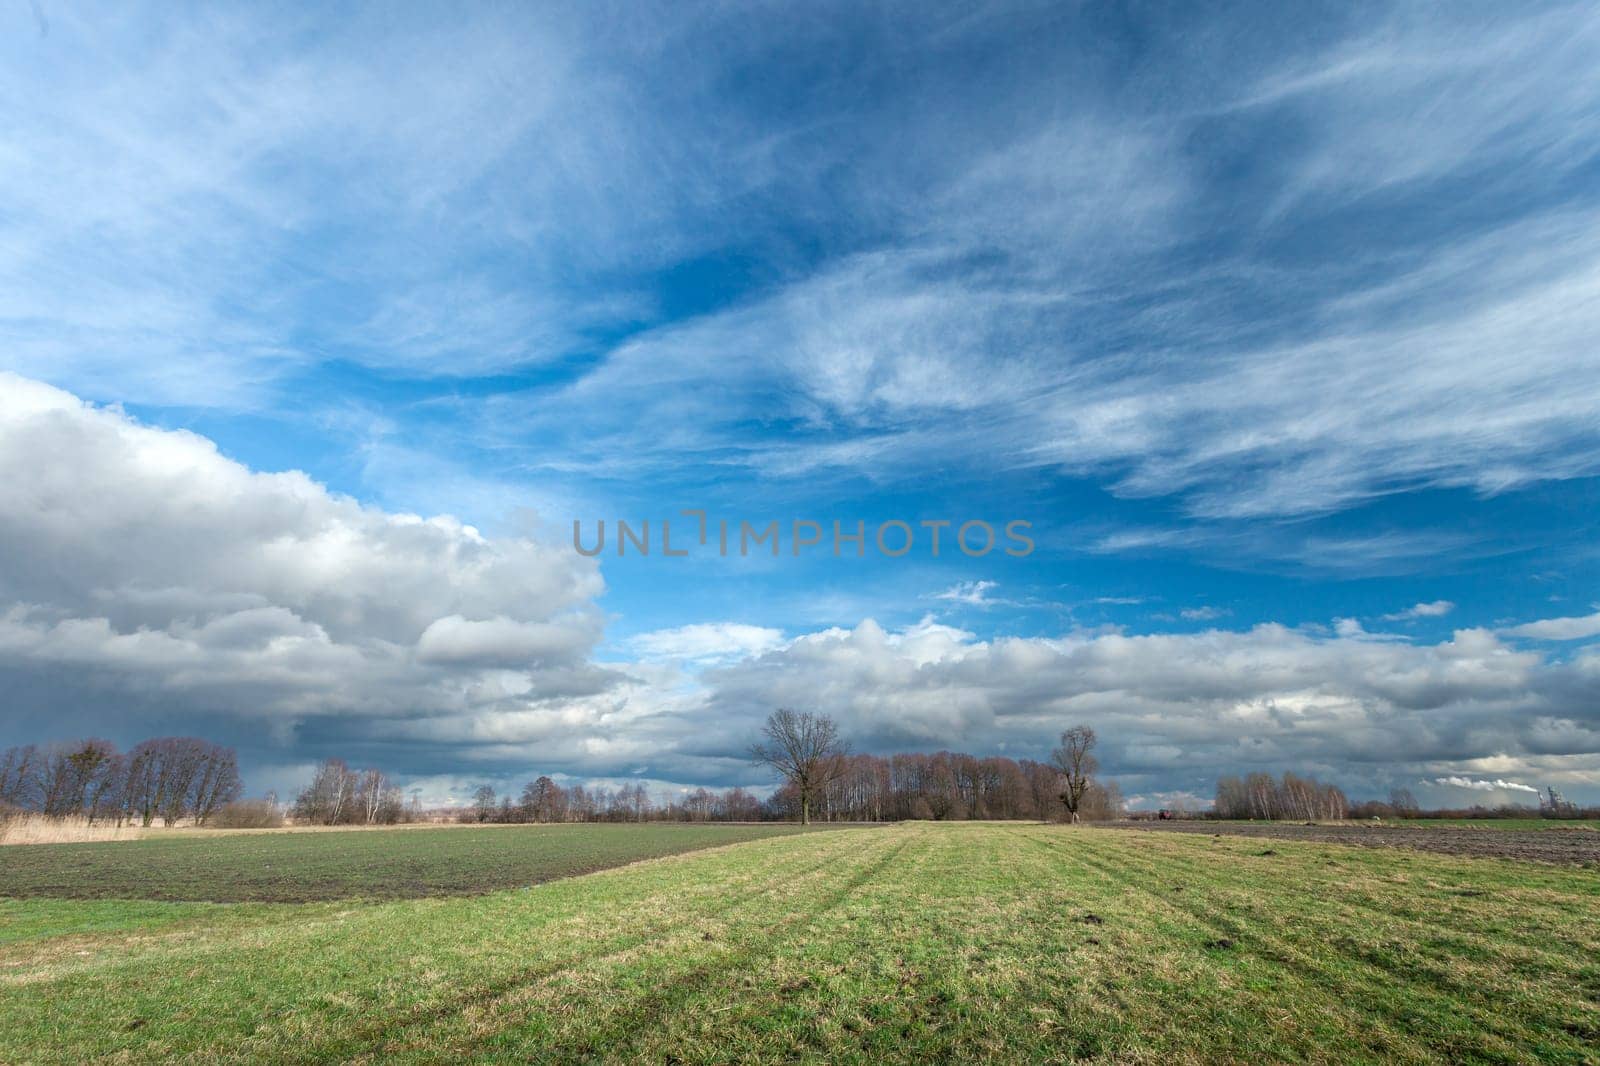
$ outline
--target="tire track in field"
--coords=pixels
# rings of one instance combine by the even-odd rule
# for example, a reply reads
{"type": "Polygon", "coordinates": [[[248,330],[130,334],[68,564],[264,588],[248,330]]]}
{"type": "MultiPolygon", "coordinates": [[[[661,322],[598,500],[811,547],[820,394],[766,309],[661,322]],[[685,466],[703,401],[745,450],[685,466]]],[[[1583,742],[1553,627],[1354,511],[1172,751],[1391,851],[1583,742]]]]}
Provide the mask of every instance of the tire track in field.
{"type": "MultiPolygon", "coordinates": [[[[736,867],[724,867],[735,875],[712,883],[678,884],[631,899],[616,913],[603,943],[607,954],[594,955],[599,944],[577,940],[534,964],[517,967],[482,983],[474,984],[409,1007],[395,1008],[380,1002],[367,1003],[363,1017],[342,1025],[338,1032],[306,1039],[291,1050],[270,1044],[278,1033],[277,1016],[264,1019],[250,1032],[241,1034],[237,1056],[253,1060],[267,1054],[280,1061],[326,1061],[373,1053],[375,1045],[421,1026],[435,1024],[479,1005],[513,995],[522,987],[595,959],[622,955],[667,934],[685,919],[683,914],[665,913],[661,903],[664,893],[672,893],[675,900],[691,897],[697,907],[722,902],[735,911],[767,891],[766,880],[759,873],[739,874],[736,867]]],[[[830,861],[809,852],[781,856],[775,869],[799,880],[810,878],[830,861]]],[[[531,941],[593,919],[593,914],[579,911],[519,932],[531,941]]],[[[750,844],[758,846],[804,838],[801,834],[753,841],[709,850],[725,862],[728,853],[750,844]]],[[[666,864],[699,863],[709,858],[704,850],[645,862],[666,864]]],[[[615,876],[615,869],[556,883],[568,886],[582,880],[615,876]]],[[[211,1062],[224,1056],[211,1046],[193,1056],[211,1062]]],[[[516,890],[501,895],[505,905],[516,903],[516,890]]],[[[494,897],[478,897],[461,903],[477,903],[494,897]]],[[[220,1033],[211,1036],[213,1041],[227,1037],[220,1033]]]]}
{"type": "MultiPolygon", "coordinates": [[[[1470,914],[1444,900],[1439,901],[1443,906],[1433,918],[1392,909],[1375,900],[1353,895],[1334,886],[1315,883],[1308,870],[1288,870],[1283,876],[1293,878],[1297,889],[1306,897],[1316,896],[1318,900],[1333,899],[1340,908],[1366,912],[1390,924],[1406,927],[1420,938],[1426,936],[1450,941],[1453,946],[1472,947],[1475,940],[1484,940],[1481,934],[1463,933],[1456,921],[1470,920],[1470,914]]],[[[1517,962],[1542,964],[1549,970],[1560,969],[1569,960],[1559,952],[1549,951],[1547,946],[1556,934],[1548,930],[1524,925],[1495,931],[1495,941],[1516,948],[1519,955],[1517,962]]],[[[1181,872],[1206,880],[1216,878],[1211,865],[1217,858],[1196,848],[1185,847],[1162,853],[1176,870],[1166,878],[1171,881],[1181,872]]],[[[1593,952],[1596,943],[1566,941],[1573,951],[1593,952]]],[[[1471,991],[1473,986],[1462,986],[1462,991],[1471,991]]]]}
{"type": "MultiPolygon", "coordinates": [[[[1443,899],[1433,918],[1422,915],[1406,914],[1385,907],[1380,903],[1340,894],[1340,903],[1399,921],[1408,921],[1445,935],[1459,936],[1459,929],[1448,919],[1471,919],[1470,909],[1443,899]]],[[[1453,853],[1432,853],[1396,846],[1379,859],[1392,857],[1402,862],[1454,862],[1458,867],[1450,872],[1467,875],[1481,872],[1482,857],[1468,857],[1453,853]]],[[[1358,865],[1369,860],[1374,849],[1344,842],[1320,841],[1298,841],[1289,839],[1290,847],[1333,848],[1335,852],[1318,851],[1320,857],[1340,856],[1366,873],[1366,867],[1358,865]]],[[[1528,951],[1549,956],[1543,949],[1557,933],[1521,925],[1496,930],[1496,939],[1514,942],[1528,951]]],[[[1173,849],[1162,854],[1213,858],[1195,845],[1176,844],[1173,849]]],[[[1600,949],[1600,941],[1568,942],[1574,950],[1592,953],[1600,949]]],[[[1195,841],[1201,834],[1190,832],[1174,833],[1162,832],[1167,841],[1195,841]]],[[[1227,833],[1231,842],[1273,840],[1281,838],[1251,837],[1227,833]]],[[[1304,873],[1298,879],[1309,888],[1313,887],[1304,873]]],[[[1425,875],[1432,878],[1438,871],[1426,870],[1425,875]]],[[[1567,871],[1552,867],[1550,872],[1559,874],[1567,871]]],[[[1139,832],[1117,828],[1110,832],[1139,832]]],[[[1243,852],[1230,851],[1231,855],[1243,857],[1243,852]]]]}
{"type": "MultiPolygon", "coordinates": [[[[1469,998],[1483,989],[1482,978],[1492,976],[1491,969],[1466,958],[1468,952],[1488,942],[1482,934],[1462,932],[1458,927],[1436,919],[1432,920],[1396,911],[1371,900],[1355,897],[1331,887],[1312,883],[1305,871],[1285,871],[1285,876],[1293,878],[1295,891],[1284,896],[1302,917],[1321,922],[1331,906],[1342,912],[1339,927],[1360,923],[1360,916],[1348,912],[1361,911],[1382,921],[1385,926],[1403,930],[1420,944],[1429,937],[1447,942],[1429,946],[1453,950],[1481,972],[1478,978],[1464,981],[1438,968],[1429,971],[1430,982],[1469,998]],[[1317,909],[1308,911],[1304,902],[1315,897],[1317,909]]],[[[1523,936],[1497,934],[1495,940],[1501,951],[1512,948],[1514,957],[1508,961],[1523,965],[1534,964],[1545,974],[1563,971],[1570,963],[1570,958],[1529,943],[1528,939],[1543,936],[1546,944],[1550,936],[1536,930],[1523,936]]],[[[1216,873],[1207,866],[1214,858],[1190,849],[1166,853],[1167,861],[1177,872],[1197,877],[1203,882],[1216,879],[1216,873]]],[[[1586,950],[1580,945],[1573,945],[1574,950],[1586,950]]]]}
{"type": "MultiPolygon", "coordinates": [[[[1258,914],[1242,920],[1219,905],[1215,914],[1200,903],[1145,887],[1127,874],[1129,870],[1154,880],[1163,875],[1170,878],[1174,871],[1123,853],[1120,862],[1105,860],[1110,871],[1121,871],[1121,879],[1132,890],[1156,900],[1162,907],[1183,911],[1212,930],[1228,934],[1231,939],[1256,944],[1258,957],[1295,975],[1304,987],[1318,989],[1329,997],[1337,1012],[1369,1028],[1376,1028],[1423,1058],[1437,1059],[1441,1053],[1431,1044],[1420,1044],[1410,1032],[1393,1029],[1394,1013],[1380,998],[1391,972],[1330,943],[1344,960],[1367,972],[1363,979],[1346,981],[1332,977],[1326,966],[1319,965],[1298,945],[1267,931],[1258,914]],[[1365,993],[1363,1001],[1351,1002],[1350,992],[1365,993]]],[[[1394,973],[1414,996],[1442,1008],[1458,1007],[1460,1000],[1418,985],[1413,976],[1394,973]]],[[[1208,895],[1217,895],[1217,889],[1249,896],[1249,891],[1206,883],[1217,876],[1215,870],[1198,870],[1190,863],[1179,860],[1177,868],[1207,884],[1208,895]]],[[[1496,1030],[1486,1034],[1498,1040],[1504,1036],[1496,1030]]],[[[1494,1052],[1504,1056],[1509,1049],[1495,1047],[1494,1052]]],[[[1390,1049],[1379,1048],[1378,1054],[1390,1053],[1390,1049]]],[[[1164,860],[1173,859],[1171,853],[1162,855],[1164,860]]]]}
{"type": "MultiPolygon", "coordinates": [[[[1211,940],[1253,941],[1262,945],[1272,939],[1227,916],[1220,915],[1141,884],[1139,877],[1129,875],[1130,863],[1118,863],[1108,859],[1085,841],[1076,848],[1031,834],[1024,834],[1031,843],[1050,852],[1071,857],[1124,897],[1139,896],[1155,901],[1156,907],[1143,909],[1145,913],[1167,918],[1185,918],[1188,926],[1212,935],[1211,940]]],[[[1288,971],[1288,975],[1300,986],[1302,995],[1317,1000],[1317,1010],[1342,1018],[1350,1033],[1369,1033],[1376,1030],[1385,1040],[1377,1045],[1368,1035],[1362,1039],[1368,1053],[1388,1058],[1401,1051],[1420,1061],[1437,1061],[1434,1053],[1418,1045],[1411,1034],[1390,1028],[1388,1014],[1376,1017],[1368,1010],[1359,1010],[1343,999],[1315,967],[1296,963],[1287,958],[1263,953],[1259,957],[1288,971]]],[[[1311,1033],[1296,1031],[1302,1045],[1312,1039],[1311,1033]]],[[[1184,944],[1197,950],[1200,944],[1184,944]]]]}
{"type": "MultiPolygon", "coordinates": [[[[442,1047],[448,1047],[452,1059],[465,1056],[505,1035],[527,999],[565,975],[614,965],[694,932],[696,925],[708,918],[723,924],[768,902],[778,881],[788,893],[800,890],[839,867],[838,854],[844,843],[831,841],[822,853],[807,852],[794,856],[792,863],[758,865],[733,878],[695,886],[702,898],[694,910],[670,912],[610,943],[612,949],[596,955],[588,944],[536,966],[525,968],[487,985],[478,985],[425,1010],[413,1011],[398,1022],[392,1015],[354,1034],[344,1034],[326,1047],[345,1056],[405,1057],[419,1049],[401,1045],[414,1043],[421,1029],[458,1020],[469,1025],[468,1013],[511,1016],[493,1030],[430,1048],[436,1058],[442,1047]],[[744,885],[746,889],[730,894],[732,885],[744,885]],[[715,907],[709,916],[701,907],[715,907]]],[[[677,886],[643,897],[638,906],[660,909],[661,901],[681,902],[683,890],[677,886]]],[[[608,925],[627,925],[627,914],[610,914],[608,925]]],[[[538,1003],[530,1003],[528,1009],[537,1012],[538,1003]]]]}
{"type": "Polygon", "coordinates": [[[607,1054],[628,1057],[628,1051],[636,1049],[646,1027],[697,995],[723,983],[730,972],[751,968],[758,958],[770,957],[774,946],[785,930],[814,921],[832,912],[894,864],[913,841],[908,837],[898,841],[892,849],[867,864],[809,908],[790,912],[781,920],[768,928],[761,937],[741,941],[738,950],[721,954],[691,969],[647,995],[625,1014],[610,1021],[606,1032],[590,1036],[574,1053],[588,1055],[598,1053],[597,1043],[604,1045],[607,1054]],[[618,1030],[623,1034],[622,1042],[611,1042],[618,1030]]]}
{"type": "MultiPolygon", "coordinates": [[[[1397,982],[1405,987],[1407,1001],[1426,1001],[1444,1018],[1467,1013],[1478,1031],[1461,1035],[1475,1043],[1465,1048],[1453,1034],[1438,1034],[1446,1039],[1430,1039],[1420,1045],[1426,1056],[1454,1060],[1463,1054],[1497,1057],[1506,1061],[1520,1060],[1527,1053],[1527,1033],[1505,1016],[1504,1004],[1481,1001],[1485,985],[1463,981],[1418,950],[1413,958],[1430,964],[1405,967],[1369,950],[1353,951],[1332,934],[1320,940],[1363,976],[1344,981],[1313,961],[1299,945],[1267,931],[1259,913],[1247,924],[1229,916],[1226,921],[1212,920],[1241,940],[1252,941],[1270,951],[1262,957],[1299,975],[1307,983],[1325,991],[1336,1001],[1359,1009],[1368,1023],[1395,1032],[1386,1023],[1398,1020],[1383,993],[1392,993],[1397,982]],[[1455,990],[1456,995],[1441,993],[1440,988],[1455,990]]],[[[1351,915],[1343,914],[1344,923],[1329,920],[1342,909],[1338,897],[1317,901],[1318,910],[1279,911],[1280,916],[1338,928],[1348,927],[1351,915]]],[[[1176,894],[1162,894],[1135,884],[1134,889],[1161,901],[1164,906],[1183,909],[1202,922],[1207,920],[1194,903],[1176,894]]],[[[1122,852],[1120,867],[1154,878],[1173,875],[1141,858],[1143,853],[1122,852]]],[[[1190,861],[1179,860],[1179,866],[1192,874],[1200,874],[1190,861]]],[[[1215,869],[1201,873],[1201,880],[1217,878],[1215,869]]],[[[1414,1046],[1418,1038],[1406,1032],[1403,1039],[1414,1046]]],[[[1229,891],[1249,897],[1250,891],[1235,887],[1229,891]]],[[[1292,892],[1283,896],[1293,904],[1300,902],[1292,892]]]]}

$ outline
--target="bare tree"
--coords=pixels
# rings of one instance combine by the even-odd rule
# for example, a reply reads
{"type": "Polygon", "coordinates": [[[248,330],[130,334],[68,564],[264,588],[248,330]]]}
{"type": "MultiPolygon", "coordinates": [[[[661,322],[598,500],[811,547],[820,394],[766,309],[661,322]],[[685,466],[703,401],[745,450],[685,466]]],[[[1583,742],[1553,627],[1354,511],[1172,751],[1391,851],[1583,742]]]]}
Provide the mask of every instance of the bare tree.
{"type": "Polygon", "coordinates": [[[192,788],[189,805],[197,825],[205,825],[215,811],[237,799],[243,790],[238,771],[236,754],[233,749],[197,740],[196,757],[201,761],[201,771],[192,788]]]}
{"type": "Polygon", "coordinates": [[[1286,772],[1278,782],[1269,773],[1255,772],[1244,778],[1225,777],[1218,780],[1214,808],[1217,817],[1233,819],[1289,819],[1305,821],[1315,819],[1343,819],[1348,814],[1348,802],[1343,792],[1335,786],[1286,772]]]}
{"type": "Polygon", "coordinates": [[[360,787],[361,806],[366,824],[376,824],[390,787],[384,774],[379,769],[368,769],[362,773],[360,787]]]}
{"type": "Polygon", "coordinates": [[[1114,782],[1100,781],[1092,781],[1082,798],[1079,811],[1081,819],[1085,821],[1111,821],[1123,817],[1125,804],[1118,785],[1114,782]]]}
{"type": "Polygon", "coordinates": [[[33,745],[8,748],[0,754],[0,807],[15,807],[21,809],[31,809],[37,801],[40,790],[39,775],[41,756],[37,747],[33,745]]]}
{"type": "Polygon", "coordinates": [[[358,775],[342,760],[329,758],[320,764],[311,783],[298,797],[295,804],[294,815],[296,822],[330,825],[341,824],[346,818],[359,783],[358,775]]]}
{"type": "Polygon", "coordinates": [[[488,785],[482,785],[475,791],[473,801],[477,822],[487,822],[493,814],[496,802],[496,793],[493,787],[488,785]]]}
{"type": "Polygon", "coordinates": [[[828,716],[779,708],[769,716],[762,731],[766,740],[750,747],[752,761],[778,770],[799,794],[802,825],[809,825],[812,800],[843,770],[849,747],[840,738],[837,724],[828,716]]]}
{"type": "Polygon", "coordinates": [[[1052,761],[1063,777],[1060,797],[1073,824],[1079,822],[1079,810],[1084,794],[1092,782],[1092,775],[1099,765],[1091,752],[1097,740],[1092,727],[1080,724],[1065,731],[1061,736],[1061,746],[1052,752],[1052,761]]]}
{"type": "Polygon", "coordinates": [[[521,803],[525,820],[540,822],[552,822],[561,820],[566,798],[563,790],[548,775],[542,775],[534,781],[527,784],[522,792],[521,803]]]}

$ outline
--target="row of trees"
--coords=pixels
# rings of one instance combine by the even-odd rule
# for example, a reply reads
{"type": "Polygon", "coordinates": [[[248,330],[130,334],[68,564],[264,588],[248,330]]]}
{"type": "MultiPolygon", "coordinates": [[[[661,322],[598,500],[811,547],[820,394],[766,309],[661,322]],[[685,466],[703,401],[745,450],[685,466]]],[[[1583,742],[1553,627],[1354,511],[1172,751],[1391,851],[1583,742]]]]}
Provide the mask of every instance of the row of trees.
{"type": "Polygon", "coordinates": [[[1114,784],[1096,785],[1095,732],[1084,724],[1065,730],[1048,763],[945,752],[884,757],[851,754],[835,722],[828,716],[779,708],[763,724],[762,739],[750,747],[751,760],[779,771],[786,783],[768,803],[808,824],[814,811],[825,820],[988,819],[1114,818],[1121,814],[1122,802],[1114,784]]]}
{"type": "Polygon", "coordinates": [[[636,783],[613,788],[604,787],[562,786],[546,775],[526,784],[519,796],[499,795],[490,785],[481,786],[475,792],[472,805],[457,816],[460,821],[487,823],[692,821],[757,821],[776,816],[766,803],[741,787],[719,792],[701,788],[680,795],[652,797],[644,785],[636,783]]]}
{"type": "MultiPolygon", "coordinates": [[[[1315,779],[1285,772],[1279,780],[1268,773],[1254,773],[1241,777],[1223,777],[1217,782],[1214,809],[1215,817],[1225,819],[1296,820],[1339,820],[1348,817],[1350,805],[1343,791],[1334,785],[1321,783],[1315,779]]],[[[1412,798],[1409,803],[1414,810],[1415,802],[1412,798]]]]}
{"type": "Polygon", "coordinates": [[[375,769],[353,770],[343,759],[328,759],[319,765],[310,785],[299,794],[294,804],[293,815],[297,824],[333,825],[354,824],[394,824],[408,819],[409,814],[400,789],[382,771],[375,769]]]}
{"type": "MultiPolygon", "coordinates": [[[[849,756],[839,774],[814,794],[808,817],[820,821],[889,821],[905,819],[1066,819],[1070,817],[1059,797],[1060,775],[1047,764],[944,752],[932,754],[906,754],[883,758],[865,755],[849,756]]],[[[641,784],[607,787],[562,786],[544,775],[526,785],[519,795],[501,794],[487,784],[476,790],[471,806],[458,813],[458,820],[474,823],[799,821],[803,816],[800,790],[788,781],[764,800],[742,787],[653,795],[641,784]]],[[[1121,815],[1122,799],[1114,783],[1092,784],[1082,798],[1079,815],[1086,820],[1108,820],[1121,815]]]]}
{"type": "Polygon", "coordinates": [[[518,798],[497,795],[492,786],[480,786],[462,820],[483,822],[638,821],[742,821],[765,820],[887,821],[909,819],[1112,819],[1122,814],[1122,799],[1114,783],[1095,783],[1094,732],[1084,725],[1067,731],[1049,763],[949,752],[902,754],[886,757],[850,753],[831,717],[779,709],[767,718],[760,742],[751,748],[751,759],[779,771],[785,783],[765,801],[739,787],[720,792],[702,789],[653,801],[642,783],[606,788],[562,787],[546,775],[528,783],[518,798]]]}
{"type": "Polygon", "coordinates": [[[56,818],[83,817],[91,825],[97,822],[151,826],[158,818],[168,826],[189,818],[203,826],[218,810],[238,797],[241,788],[235,750],[194,737],[161,737],[143,741],[124,754],[108,741],[96,738],[50,744],[12,747],[0,753],[0,806],[56,818]]]}
{"type": "Polygon", "coordinates": [[[1094,732],[1084,725],[1067,731],[1049,763],[948,752],[902,754],[886,757],[850,753],[835,723],[826,716],[779,709],[763,726],[763,740],[751,749],[752,760],[778,770],[785,783],[765,801],[739,787],[720,792],[703,788],[653,800],[642,783],[611,788],[562,787],[546,775],[527,783],[519,797],[499,796],[490,785],[477,788],[472,806],[458,815],[463,821],[484,822],[641,821],[751,821],[758,820],[891,821],[909,819],[951,819],[1108,820],[1122,815],[1122,799],[1114,783],[1095,783],[1094,732]]]}

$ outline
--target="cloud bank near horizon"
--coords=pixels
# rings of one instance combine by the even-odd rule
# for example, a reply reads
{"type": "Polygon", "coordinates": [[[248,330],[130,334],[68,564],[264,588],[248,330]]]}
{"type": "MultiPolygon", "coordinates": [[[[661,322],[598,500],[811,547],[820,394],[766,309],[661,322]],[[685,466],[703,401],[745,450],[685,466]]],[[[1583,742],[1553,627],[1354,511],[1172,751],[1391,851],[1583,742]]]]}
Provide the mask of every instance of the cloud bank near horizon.
{"type": "Polygon", "coordinates": [[[254,473],[194,433],[158,429],[36,381],[0,375],[0,681],[10,694],[0,725],[9,740],[110,733],[123,741],[157,731],[199,732],[239,747],[264,780],[327,754],[379,762],[406,779],[512,782],[537,770],[580,780],[644,779],[677,785],[761,783],[742,753],[768,709],[788,705],[832,713],[861,751],[957,749],[1040,758],[1065,725],[1090,721],[1104,737],[1104,764],[1129,793],[1205,792],[1217,774],[1290,767],[1373,793],[1420,778],[1450,787],[1481,773],[1546,782],[1583,797],[1600,778],[1600,647],[1582,644],[1563,659],[1507,638],[1544,636],[1549,619],[1500,631],[1465,627],[1437,644],[1342,625],[1330,630],[1267,624],[1189,633],[1095,631],[986,639],[933,617],[897,630],[865,617],[855,625],[794,634],[736,623],[686,625],[633,638],[633,659],[601,662],[603,564],[534,540],[486,536],[454,519],[389,513],[332,493],[299,472],[254,473]]]}

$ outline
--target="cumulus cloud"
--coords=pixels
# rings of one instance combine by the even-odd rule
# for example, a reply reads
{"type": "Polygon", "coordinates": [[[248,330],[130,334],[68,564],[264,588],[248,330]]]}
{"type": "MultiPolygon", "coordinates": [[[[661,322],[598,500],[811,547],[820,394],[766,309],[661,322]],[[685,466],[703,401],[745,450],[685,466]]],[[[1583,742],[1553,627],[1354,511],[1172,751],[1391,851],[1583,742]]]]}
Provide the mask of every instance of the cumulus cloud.
{"type": "Polygon", "coordinates": [[[604,588],[596,566],[573,553],[520,538],[491,539],[455,519],[383,512],[335,494],[298,472],[256,473],[224,456],[202,436],[145,426],[119,410],[86,404],[66,392],[10,374],[0,374],[0,665],[15,693],[0,721],[11,732],[48,715],[99,706],[108,690],[123,693],[118,728],[130,734],[187,716],[225,714],[277,732],[311,716],[470,715],[486,703],[532,700],[605,688],[610,676],[588,661],[602,628],[593,600],[604,588]]]}
{"type": "Polygon", "coordinates": [[[474,621],[454,614],[430,623],[418,639],[416,649],[420,661],[434,663],[494,665],[513,667],[570,661],[587,653],[598,637],[597,619],[591,614],[579,614],[561,623],[519,621],[501,616],[474,621]]]}
{"type": "MultiPolygon", "coordinates": [[[[39,383],[7,375],[0,382],[0,668],[10,695],[2,726],[17,733],[48,717],[57,731],[106,731],[105,700],[115,700],[117,727],[129,736],[172,727],[218,732],[268,763],[276,749],[294,766],[319,753],[356,754],[371,746],[398,772],[437,773],[441,759],[489,777],[533,764],[573,776],[624,776],[641,769],[653,781],[752,783],[743,748],[766,711],[787,704],[836,714],[861,750],[955,747],[1039,757],[1064,725],[1087,720],[1102,730],[1106,765],[1131,789],[1204,791],[1218,770],[1252,767],[1319,769],[1356,787],[1408,768],[1433,776],[1542,774],[1579,791],[1600,781],[1600,653],[1555,663],[1480,629],[1462,629],[1437,645],[1374,640],[1353,622],[1329,637],[1269,624],[1242,631],[1138,635],[1100,632],[988,640],[929,618],[896,630],[868,621],[788,638],[777,629],[734,622],[699,623],[641,634],[624,643],[636,660],[608,666],[592,661],[603,627],[593,603],[604,587],[593,561],[527,540],[487,537],[456,520],[387,513],[334,494],[299,473],[253,473],[195,434],[160,430],[39,383]]],[[[963,593],[985,597],[993,586],[972,584],[963,593]]]]}
{"type": "Polygon", "coordinates": [[[1590,789],[1600,784],[1595,712],[1600,675],[1511,648],[1487,630],[1467,629],[1431,646],[1373,640],[1358,632],[1327,637],[1270,624],[1238,632],[977,639],[970,633],[925,623],[897,632],[868,621],[856,627],[802,635],[776,651],[705,674],[707,701],[730,746],[772,706],[801,705],[835,714],[864,750],[949,747],[1040,757],[1060,730],[1080,720],[1094,724],[1106,745],[1104,762],[1130,792],[1152,789],[1208,790],[1221,768],[1303,769],[1334,777],[1353,789],[1380,793],[1407,771],[1482,770],[1474,760],[1501,758],[1500,773],[1550,768],[1541,762],[1551,750],[1570,753],[1564,780],[1590,789]]]}

